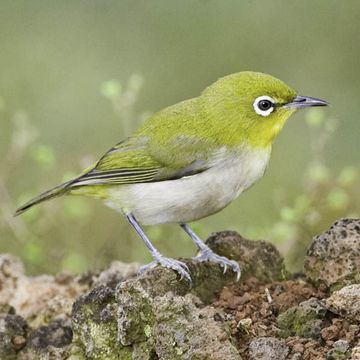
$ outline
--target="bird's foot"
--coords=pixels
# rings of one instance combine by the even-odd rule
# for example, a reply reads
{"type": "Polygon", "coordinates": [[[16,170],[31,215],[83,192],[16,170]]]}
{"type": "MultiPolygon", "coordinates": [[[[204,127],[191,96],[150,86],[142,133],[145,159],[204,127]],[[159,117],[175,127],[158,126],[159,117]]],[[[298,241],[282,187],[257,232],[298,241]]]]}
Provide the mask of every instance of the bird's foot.
{"type": "Polygon", "coordinates": [[[159,254],[156,254],[156,258],[154,255],[155,260],[148,264],[141,267],[139,271],[140,275],[141,274],[147,270],[155,267],[158,265],[171,269],[178,273],[180,276],[180,280],[181,280],[185,278],[191,285],[192,281],[189,269],[187,265],[184,263],[180,261],[171,258],[167,258],[159,254]]]}
{"type": "Polygon", "coordinates": [[[239,281],[241,273],[241,270],[239,265],[236,261],[232,260],[229,259],[223,256],[218,255],[211,250],[211,249],[206,247],[199,252],[197,256],[193,257],[194,260],[197,261],[203,262],[207,261],[216,263],[220,265],[224,270],[223,272],[225,273],[228,267],[232,269],[236,274],[236,281],[239,281]]]}

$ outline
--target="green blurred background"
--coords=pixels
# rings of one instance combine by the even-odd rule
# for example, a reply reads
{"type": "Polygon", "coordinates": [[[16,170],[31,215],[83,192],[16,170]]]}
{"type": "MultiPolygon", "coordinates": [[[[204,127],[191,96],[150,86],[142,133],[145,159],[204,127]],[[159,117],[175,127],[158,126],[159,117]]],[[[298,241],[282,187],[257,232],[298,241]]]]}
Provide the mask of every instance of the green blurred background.
{"type": "MultiPolygon", "coordinates": [[[[81,1],[1,0],[0,20],[0,252],[9,252],[22,257],[30,273],[53,272],[61,270],[79,271],[106,266],[112,259],[146,262],[151,260],[144,246],[122,217],[96,200],[77,198],[61,198],[45,204],[16,219],[11,215],[18,204],[78,173],[133,130],[150,114],[164,107],[199,94],[202,89],[222,76],[243,70],[253,70],[269,73],[282,79],[302,94],[327,99],[332,105],[329,109],[300,112],[291,119],[275,144],[271,163],[264,179],[222,212],[193,225],[204,239],[212,231],[232,229],[251,239],[261,238],[273,241],[284,254],[291,269],[300,270],[304,250],[313,235],[324,230],[339,217],[358,216],[360,195],[358,174],[360,125],[359,116],[360,78],[360,4],[359,0],[247,1],[232,0],[172,1],[167,0],[149,1],[81,1]]],[[[173,257],[193,255],[195,248],[177,226],[158,226],[146,229],[161,251],[173,257]]]]}

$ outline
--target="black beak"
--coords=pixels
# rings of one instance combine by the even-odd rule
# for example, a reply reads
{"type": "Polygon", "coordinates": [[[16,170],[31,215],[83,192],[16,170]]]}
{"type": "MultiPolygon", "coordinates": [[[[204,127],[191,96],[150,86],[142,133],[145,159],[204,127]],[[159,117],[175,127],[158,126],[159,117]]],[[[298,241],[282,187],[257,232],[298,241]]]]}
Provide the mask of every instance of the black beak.
{"type": "Polygon", "coordinates": [[[329,103],[323,100],[311,97],[302,96],[298,95],[293,100],[293,101],[284,105],[285,108],[294,108],[298,109],[307,107],[322,106],[327,106],[330,104],[329,103]]]}

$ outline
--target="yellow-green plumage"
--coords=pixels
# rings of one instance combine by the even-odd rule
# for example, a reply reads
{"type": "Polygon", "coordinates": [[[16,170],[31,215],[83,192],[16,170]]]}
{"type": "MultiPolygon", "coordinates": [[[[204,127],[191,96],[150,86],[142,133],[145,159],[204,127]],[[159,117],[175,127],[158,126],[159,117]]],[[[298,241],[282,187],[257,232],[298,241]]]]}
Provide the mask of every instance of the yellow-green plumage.
{"type": "Polygon", "coordinates": [[[64,194],[92,196],[101,199],[108,205],[122,212],[143,240],[155,261],[146,267],[152,267],[158,264],[171,268],[191,282],[189,270],[185,264],[177,260],[165,258],[155,248],[142,229],[139,224],[179,223],[195,243],[199,250],[197,261],[213,261],[224,267],[231,267],[240,279],[240,269],[237,263],[213,253],[192,231],[186,223],[208,216],[221,210],[240,194],[263,176],[269,160],[273,141],[290,115],[300,108],[311,106],[322,106],[328,104],[322,100],[300,96],[280,80],[265,74],[252,72],[242,72],[224,77],[205,89],[199,97],[168,107],[154,115],[130,137],[111,149],[94,165],[77,178],[54,188],[37,197],[18,209],[16,214],[20,214],[38,203],[64,194]]]}
{"type": "MultiPolygon", "coordinates": [[[[269,75],[253,72],[241,72],[222,78],[204,90],[199,97],[181,102],[156,113],[130,137],[117,145],[102,157],[97,163],[78,178],[59,186],[41,195],[18,209],[17,214],[44,200],[64,194],[78,194],[91,196],[111,201],[111,193],[106,190],[130,184],[170,181],[199,174],[207,171],[214,166],[214,157],[217,152],[227,150],[229,157],[241,157],[242,152],[270,150],[274,139],[281,129],[287,119],[297,108],[282,107],[296,98],[296,92],[281,81],[269,75]],[[255,112],[253,106],[254,99],[265,94],[276,101],[277,110],[265,118],[255,112]]],[[[115,199],[119,208],[121,209],[121,204],[115,199]]]]}

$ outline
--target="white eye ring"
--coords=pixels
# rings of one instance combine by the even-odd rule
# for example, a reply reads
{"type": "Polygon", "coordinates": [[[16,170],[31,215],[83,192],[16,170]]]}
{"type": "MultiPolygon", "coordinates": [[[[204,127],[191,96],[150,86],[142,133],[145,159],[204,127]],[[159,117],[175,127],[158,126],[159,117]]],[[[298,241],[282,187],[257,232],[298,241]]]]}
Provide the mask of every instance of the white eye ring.
{"type": "Polygon", "coordinates": [[[264,95],[256,98],[253,104],[254,109],[257,114],[265,117],[269,115],[274,111],[275,104],[275,100],[268,96],[264,95]],[[271,102],[272,106],[265,110],[260,108],[259,105],[260,102],[264,100],[268,101],[266,102],[271,102]]]}

